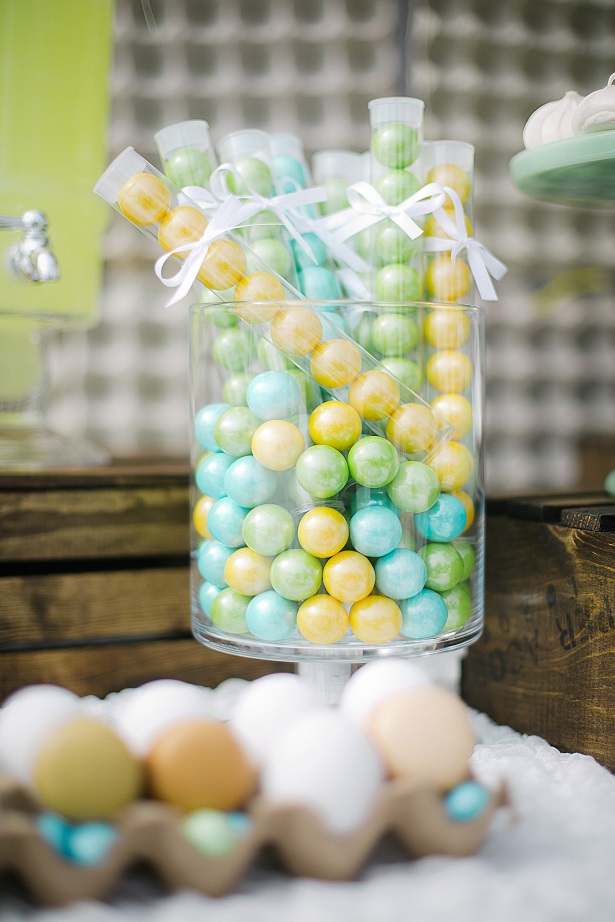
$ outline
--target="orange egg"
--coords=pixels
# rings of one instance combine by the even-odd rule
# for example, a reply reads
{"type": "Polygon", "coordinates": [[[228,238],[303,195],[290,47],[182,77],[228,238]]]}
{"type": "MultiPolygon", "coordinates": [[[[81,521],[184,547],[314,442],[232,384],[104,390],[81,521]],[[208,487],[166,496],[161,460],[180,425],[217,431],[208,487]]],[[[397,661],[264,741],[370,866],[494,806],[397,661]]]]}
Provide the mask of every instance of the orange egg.
{"type": "Polygon", "coordinates": [[[215,290],[225,290],[237,284],[244,274],[246,265],[246,257],[240,245],[233,241],[224,239],[216,239],[210,244],[204,259],[199,270],[198,277],[208,288],[215,290]]]}
{"type": "Polygon", "coordinates": [[[235,738],[223,723],[213,720],[196,718],[179,721],[161,733],[154,743],[146,758],[145,764],[149,786],[152,796],[186,811],[201,809],[234,810],[242,807],[255,790],[257,779],[256,770],[235,738]]]}
{"type": "Polygon", "coordinates": [[[276,315],[271,324],[270,331],[271,339],[283,353],[290,355],[306,355],[313,351],[322,338],[323,329],[321,321],[315,311],[300,307],[293,307],[282,310],[276,315]]]}
{"type": "Polygon", "coordinates": [[[361,369],[362,360],[358,348],[346,340],[334,339],[323,342],[316,346],[311,358],[310,369],[312,377],[323,387],[335,389],[347,386],[356,378],[361,369]]]}
{"type": "Polygon", "coordinates": [[[388,417],[398,404],[400,399],[399,387],[393,378],[385,372],[374,370],[370,370],[359,375],[350,386],[348,394],[348,402],[363,419],[375,421],[388,417]]]}

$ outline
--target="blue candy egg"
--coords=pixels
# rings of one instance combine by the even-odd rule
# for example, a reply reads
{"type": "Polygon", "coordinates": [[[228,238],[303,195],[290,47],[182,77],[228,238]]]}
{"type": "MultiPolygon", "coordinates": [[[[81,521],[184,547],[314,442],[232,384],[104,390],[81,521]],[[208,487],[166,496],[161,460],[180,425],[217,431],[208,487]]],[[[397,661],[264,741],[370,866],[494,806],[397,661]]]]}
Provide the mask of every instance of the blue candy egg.
{"type": "Polygon", "coordinates": [[[437,501],[426,511],[414,514],[414,520],[417,530],[427,541],[440,542],[449,542],[461,535],[466,526],[467,519],[465,509],[461,501],[456,497],[447,493],[441,493],[437,501]]]}
{"type": "Polygon", "coordinates": [[[70,836],[72,827],[70,823],[58,814],[50,813],[40,813],[36,819],[36,823],[38,831],[42,838],[56,851],[67,858],[70,852],[70,836]]]}
{"type": "Polygon", "coordinates": [[[427,576],[427,572],[425,564],[421,557],[415,552],[406,548],[396,548],[391,552],[382,557],[375,563],[376,587],[381,594],[393,599],[406,599],[415,595],[423,589],[427,576]]]}
{"type": "Polygon", "coordinates": [[[446,812],[451,819],[459,822],[468,821],[476,818],[484,812],[490,802],[490,793],[484,786],[474,781],[467,781],[452,789],[446,796],[444,800],[444,807],[446,812]]]}
{"type": "Polygon", "coordinates": [[[242,507],[251,508],[269,502],[273,497],[277,488],[278,478],[275,472],[264,467],[251,454],[233,461],[226,472],[224,479],[224,492],[242,507]]]}
{"type": "Polygon", "coordinates": [[[339,299],[341,295],[339,284],[335,275],[327,268],[315,266],[311,267],[307,266],[298,271],[298,276],[299,286],[303,294],[310,300],[316,300],[339,299]]]}
{"type": "Polygon", "coordinates": [[[429,589],[423,589],[416,594],[399,602],[402,615],[402,624],[401,631],[404,635],[413,639],[423,639],[432,637],[442,631],[448,618],[448,608],[439,593],[429,589]]]}
{"type": "Polygon", "coordinates": [[[262,420],[286,419],[295,414],[300,405],[301,393],[298,385],[292,376],[283,371],[267,371],[256,376],[251,382],[247,389],[246,396],[248,406],[254,415],[262,420]]]}
{"type": "Polygon", "coordinates": [[[106,856],[109,850],[118,839],[118,830],[109,824],[100,822],[91,822],[75,826],[71,832],[69,842],[69,856],[74,863],[83,866],[92,866],[101,862],[106,856]]]}
{"type": "Polygon", "coordinates": [[[317,261],[312,260],[309,253],[295,240],[291,240],[291,247],[294,257],[296,265],[299,270],[306,268],[312,268],[318,266],[323,266],[327,258],[327,253],[326,246],[318,236],[311,231],[302,235],[305,242],[317,261]]]}
{"type": "Polygon", "coordinates": [[[247,514],[250,510],[240,505],[227,496],[216,501],[209,511],[207,519],[207,526],[213,538],[229,548],[236,548],[245,546],[242,534],[243,523],[247,514]]]}
{"type": "Polygon", "coordinates": [[[396,548],[402,538],[402,527],[400,519],[395,512],[385,506],[371,505],[358,510],[350,519],[350,540],[355,550],[368,557],[380,557],[388,554],[396,548]]]}
{"type": "Polygon", "coordinates": [[[398,515],[402,514],[400,510],[391,499],[388,494],[386,487],[375,488],[371,488],[357,484],[357,488],[351,498],[351,510],[353,514],[364,507],[374,505],[383,506],[390,509],[398,515]]]}
{"type": "Polygon", "coordinates": [[[216,540],[210,540],[200,545],[197,557],[197,565],[200,573],[206,581],[207,581],[220,589],[228,587],[228,583],[224,576],[224,570],[227,560],[236,549],[235,547],[229,547],[216,540]]]}
{"type": "Polygon", "coordinates": [[[288,637],[293,631],[296,625],[297,612],[299,607],[297,602],[288,600],[273,590],[268,590],[254,597],[247,606],[246,615],[246,623],[251,633],[258,638],[269,641],[280,641],[288,637]]]}
{"type": "Polygon", "coordinates": [[[218,587],[206,581],[204,581],[199,588],[198,596],[200,606],[204,613],[209,616],[211,615],[211,607],[215,598],[222,590],[218,587]]]}
{"type": "Polygon", "coordinates": [[[210,455],[201,461],[196,468],[195,477],[196,484],[199,490],[206,495],[216,499],[222,498],[226,493],[224,486],[224,478],[228,469],[233,463],[235,459],[230,455],[219,451],[210,455]]]}
{"type": "Polygon", "coordinates": [[[280,155],[273,156],[272,163],[273,171],[276,178],[276,184],[283,193],[293,192],[299,189],[305,188],[307,184],[307,180],[303,164],[298,160],[288,155],[280,155]]]}
{"type": "Polygon", "coordinates": [[[214,427],[220,415],[227,410],[230,409],[230,405],[225,403],[213,403],[205,406],[200,409],[196,415],[195,422],[195,435],[198,442],[203,448],[213,452],[218,452],[221,450],[214,436],[214,427]]]}

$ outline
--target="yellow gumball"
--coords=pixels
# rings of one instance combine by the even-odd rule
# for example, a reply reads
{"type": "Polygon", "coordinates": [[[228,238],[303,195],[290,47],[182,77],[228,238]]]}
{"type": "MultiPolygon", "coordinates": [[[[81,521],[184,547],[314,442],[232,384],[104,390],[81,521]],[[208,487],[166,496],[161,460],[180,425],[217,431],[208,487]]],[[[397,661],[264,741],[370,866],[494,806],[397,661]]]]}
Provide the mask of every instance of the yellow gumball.
{"type": "Polygon", "coordinates": [[[464,486],[471,476],[474,468],[474,461],[471,452],[459,442],[451,441],[440,447],[426,462],[431,469],[435,472],[438,478],[442,492],[453,492],[464,486]]]}
{"type": "Polygon", "coordinates": [[[207,520],[208,514],[211,508],[216,501],[215,499],[204,495],[198,499],[194,507],[193,514],[193,523],[196,530],[202,537],[211,539],[212,537],[207,525],[207,520]]]}
{"type": "Polygon", "coordinates": [[[430,408],[419,404],[404,404],[393,410],[386,426],[386,436],[391,443],[402,452],[411,455],[424,451],[429,451],[435,442],[438,430],[438,423],[434,414],[430,408]]]}
{"type": "Polygon", "coordinates": [[[385,372],[374,370],[370,370],[359,375],[350,386],[348,394],[348,402],[363,419],[375,421],[389,416],[398,404],[400,399],[399,387],[393,378],[385,372]]]}
{"type": "Polygon", "coordinates": [[[262,555],[249,548],[248,547],[237,549],[227,560],[224,569],[224,576],[230,587],[238,592],[248,596],[254,596],[266,591],[271,588],[270,573],[273,558],[262,555]]]}
{"type": "Polygon", "coordinates": [[[355,345],[345,340],[335,339],[323,342],[316,346],[311,358],[310,369],[312,377],[323,387],[335,389],[347,386],[356,378],[360,371],[362,362],[361,356],[355,345]]]}
{"type": "Polygon", "coordinates": [[[456,393],[463,391],[469,384],[472,378],[473,368],[471,360],[462,352],[455,350],[442,350],[432,355],[427,363],[425,372],[428,383],[438,391],[456,393]]]}
{"type": "Polygon", "coordinates": [[[453,264],[450,254],[434,257],[428,266],[425,275],[425,286],[427,294],[430,298],[444,302],[453,302],[462,300],[470,291],[472,280],[468,265],[459,257],[453,264]]]}
{"type": "Polygon", "coordinates": [[[342,513],[337,510],[325,506],[312,509],[305,513],[298,526],[297,535],[299,542],[304,550],[316,557],[323,558],[328,558],[340,552],[346,544],[349,536],[349,529],[348,524],[342,513]]]}
{"type": "Polygon", "coordinates": [[[213,290],[225,290],[237,284],[244,274],[246,265],[246,258],[243,250],[240,245],[233,241],[224,239],[217,239],[210,244],[198,274],[198,278],[209,288],[213,290]]]}
{"type": "Polygon", "coordinates": [[[460,441],[471,430],[473,417],[472,408],[470,402],[460,394],[448,393],[437,396],[431,403],[431,407],[455,427],[453,438],[460,441]]]}
{"type": "Polygon", "coordinates": [[[315,312],[303,307],[292,307],[280,311],[273,320],[270,329],[271,339],[283,353],[290,355],[306,355],[313,351],[320,341],[322,337],[323,330],[321,321],[315,312]]]}
{"type": "MultiPolygon", "coordinates": [[[[440,224],[435,214],[431,214],[426,223],[424,232],[426,237],[434,237],[442,239],[449,239],[449,235],[440,224]]],[[[468,237],[472,236],[473,230],[472,225],[467,215],[464,215],[465,230],[468,237]]],[[[454,225],[456,224],[455,217],[454,207],[448,207],[444,206],[444,210],[454,225]]]]}
{"type": "Polygon", "coordinates": [[[351,628],[356,637],[360,640],[367,643],[384,643],[395,639],[401,630],[402,622],[402,612],[394,600],[383,596],[371,595],[352,605],[349,618],[351,628]]]}
{"type": "Polygon", "coordinates": [[[171,196],[169,190],[161,179],[151,174],[142,172],[134,175],[124,184],[118,193],[118,206],[123,214],[132,222],[141,226],[150,226],[160,221],[169,210],[171,202],[171,196]]]}
{"type": "MultiPolygon", "coordinates": [[[[234,302],[284,301],[285,292],[280,280],[270,273],[264,272],[256,272],[247,275],[237,283],[234,293],[234,302]]],[[[238,303],[234,309],[238,316],[248,323],[265,323],[271,321],[279,311],[279,306],[255,303],[238,303]]]]}
{"type": "MultiPolygon", "coordinates": [[[[171,250],[186,244],[199,240],[206,228],[208,223],[207,218],[196,208],[189,206],[179,206],[170,210],[161,220],[158,231],[158,241],[164,249],[171,250]]],[[[187,252],[176,254],[180,258],[185,258],[187,252]]]]}
{"type": "Polygon", "coordinates": [[[297,627],[304,638],[312,643],[323,644],[333,643],[339,640],[346,632],[349,622],[348,612],[341,602],[324,593],[312,597],[301,604],[297,614],[297,627]]]}
{"type": "Polygon", "coordinates": [[[314,409],[310,415],[309,422],[309,432],[314,443],[328,445],[342,452],[348,450],[358,440],[362,430],[362,421],[356,410],[348,404],[337,401],[327,401],[314,409]]]}
{"type": "Polygon", "coordinates": [[[273,420],[264,423],[255,430],[251,443],[252,453],[258,462],[270,470],[279,471],[287,470],[293,467],[305,448],[305,441],[302,433],[295,425],[285,420],[273,420]]]}
{"type": "Polygon", "coordinates": [[[466,511],[466,525],[464,529],[464,532],[468,530],[474,521],[475,515],[475,509],[474,504],[470,496],[465,492],[461,490],[455,490],[450,493],[461,501],[466,511]]]}
{"type": "Polygon", "coordinates": [[[424,326],[424,333],[426,341],[434,348],[447,350],[459,348],[466,342],[469,330],[469,320],[460,308],[441,307],[428,314],[424,326]]]}
{"type": "Polygon", "coordinates": [[[451,188],[457,193],[463,205],[467,201],[470,195],[472,186],[470,177],[467,172],[457,165],[452,163],[443,163],[435,166],[428,172],[426,182],[434,182],[451,188]]]}
{"type": "Polygon", "coordinates": [[[342,551],[329,559],[323,569],[323,579],[325,587],[330,595],[342,602],[352,603],[364,598],[370,594],[375,584],[375,571],[370,561],[363,555],[355,551],[342,551]]]}

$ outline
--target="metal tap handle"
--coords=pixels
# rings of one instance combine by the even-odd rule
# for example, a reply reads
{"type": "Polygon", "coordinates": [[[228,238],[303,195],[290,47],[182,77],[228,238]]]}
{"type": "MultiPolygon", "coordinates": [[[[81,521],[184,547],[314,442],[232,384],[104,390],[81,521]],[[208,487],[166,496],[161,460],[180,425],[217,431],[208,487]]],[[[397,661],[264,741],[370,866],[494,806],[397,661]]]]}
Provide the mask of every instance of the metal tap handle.
{"type": "Polygon", "coordinates": [[[44,213],[34,209],[26,212],[20,217],[0,215],[0,229],[19,230],[25,231],[21,240],[11,248],[8,254],[10,268],[13,274],[32,282],[42,282],[57,281],[60,277],[60,270],[54,255],[51,251],[47,234],[48,221],[44,213]]]}
{"type": "Polygon", "coordinates": [[[0,215],[0,229],[38,231],[45,231],[48,225],[47,218],[43,212],[36,210],[29,210],[21,216],[12,216],[0,215]]]}

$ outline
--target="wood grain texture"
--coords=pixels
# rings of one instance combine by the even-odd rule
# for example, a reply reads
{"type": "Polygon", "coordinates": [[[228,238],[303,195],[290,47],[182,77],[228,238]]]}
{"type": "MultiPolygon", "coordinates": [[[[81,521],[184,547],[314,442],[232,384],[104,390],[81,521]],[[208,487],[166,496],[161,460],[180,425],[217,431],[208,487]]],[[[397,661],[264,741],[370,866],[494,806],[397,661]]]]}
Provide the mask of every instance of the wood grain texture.
{"type": "Polygon", "coordinates": [[[487,516],[485,629],[482,638],[470,647],[462,666],[462,695],[470,705],[489,714],[493,719],[525,733],[538,734],[560,749],[591,754],[610,769],[615,770],[615,534],[579,529],[502,515],[487,516]]]}

